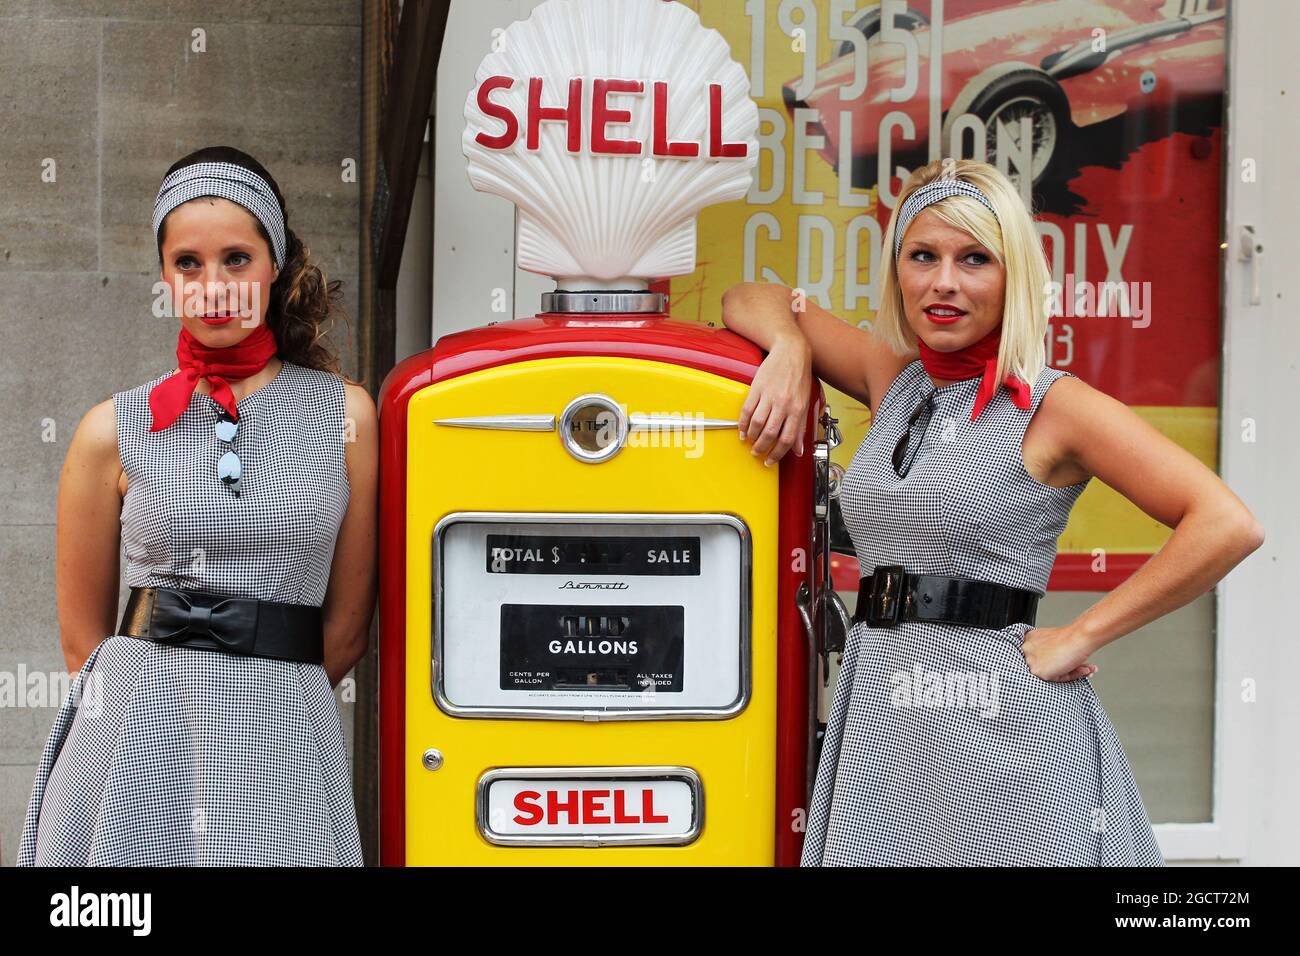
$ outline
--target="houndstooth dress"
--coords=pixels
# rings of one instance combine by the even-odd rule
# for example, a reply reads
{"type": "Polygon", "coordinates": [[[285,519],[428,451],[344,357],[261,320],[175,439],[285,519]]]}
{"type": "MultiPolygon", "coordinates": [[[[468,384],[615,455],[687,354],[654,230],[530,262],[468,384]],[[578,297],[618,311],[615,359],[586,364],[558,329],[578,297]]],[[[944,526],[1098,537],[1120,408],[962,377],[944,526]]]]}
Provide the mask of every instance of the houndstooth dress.
{"type": "MultiPolygon", "coordinates": [[[[321,665],[251,657],[114,635],[103,639],[86,660],[56,718],[38,767],[18,851],[18,865],[357,865],[363,864],[342,723],[327,674],[321,665]]],[[[343,438],[344,382],[334,374],[285,362],[273,380],[237,402],[240,426],[232,444],[244,467],[239,498],[217,478],[217,460],[227,448],[213,434],[219,404],[209,395],[195,391],[187,409],[167,429],[151,434],[148,392],[169,374],[113,396],[121,460],[129,481],[121,515],[127,584],[219,592],[241,597],[322,606],[338,531],[350,495],[343,438]]]]}
{"type": "MultiPolygon", "coordinates": [[[[1062,683],[1042,680],[1030,671],[1020,648],[1030,626],[1019,622],[997,631],[956,624],[909,621],[887,628],[858,623],[850,630],[833,696],[804,842],[802,865],[1164,865],[1123,748],[1088,678],[1062,683]]],[[[916,454],[906,478],[899,479],[890,459],[913,411],[934,387],[919,358],[906,366],[891,385],[841,485],[841,507],[865,576],[879,565],[900,564],[909,572],[981,579],[1045,593],[1059,535],[1087,481],[1058,489],[1039,483],[1025,471],[1020,448],[1028,423],[1051,383],[1069,372],[1046,367],[1033,385],[1031,409],[1015,407],[1006,389],[999,389],[974,422],[969,420],[980,379],[967,379],[935,390],[937,405],[927,429],[914,428],[908,454],[916,454]]]]}

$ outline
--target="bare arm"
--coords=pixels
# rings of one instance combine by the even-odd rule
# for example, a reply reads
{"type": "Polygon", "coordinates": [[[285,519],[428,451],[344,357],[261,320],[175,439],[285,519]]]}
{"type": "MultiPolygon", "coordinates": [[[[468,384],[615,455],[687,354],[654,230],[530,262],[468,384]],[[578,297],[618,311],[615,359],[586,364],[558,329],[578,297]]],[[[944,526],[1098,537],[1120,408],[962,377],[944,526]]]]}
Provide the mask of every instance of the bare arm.
{"type": "Polygon", "coordinates": [[[770,352],[781,337],[797,330],[810,346],[813,371],[819,379],[837,390],[858,400],[869,409],[872,404],[872,386],[888,385],[909,359],[895,354],[874,335],[845,321],[808,299],[800,300],[801,310],[795,311],[793,290],[777,283],[744,283],[727,290],[723,297],[723,320],[725,325],[770,352]]]}
{"type": "Polygon", "coordinates": [[[366,651],[377,592],[377,496],[378,438],[377,415],[373,401],[362,386],[348,384],[346,388],[346,419],[348,427],[344,435],[350,488],[348,508],[338,533],[326,597],[323,607],[325,666],[331,685],[337,685],[366,651]]]}
{"type": "Polygon", "coordinates": [[[1123,404],[1078,379],[1062,378],[1049,389],[1040,407],[1061,420],[1070,458],[1087,473],[1095,475],[1150,516],[1175,531],[1165,544],[1129,578],[1081,614],[1070,626],[1093,651],[1184,605],[1213,588],[1218,581],[1264,542],[1264,530],[1246,506],[1214,472],[1123,404]]]}
{"type": "Polygon", "coordinates": [[[115,412],[111,398],[91,408],[82,419],[73,436],[62,469],[58,491],[56,537],[56,591],[61,644],[68,671],[77,673],[99,642],[115,632],[118,605],[121,499],[118,488],[121,471],[115,412]]]}
{"type": "Polygon", "coordinates": [[[793,290],[782,285],[769,283],[742,283],[727,290],[723,296],[723,324],[770,353],[756,376],[741,415],[741,430],[754,444],[753,451],[775,462],[787,452],[802,430],[811,374],[871,409],[873,394],[886,388],[909,359],[898,356],[873,335],[842,320],[810,300],[800,300],[796,310],[793,290]]]}

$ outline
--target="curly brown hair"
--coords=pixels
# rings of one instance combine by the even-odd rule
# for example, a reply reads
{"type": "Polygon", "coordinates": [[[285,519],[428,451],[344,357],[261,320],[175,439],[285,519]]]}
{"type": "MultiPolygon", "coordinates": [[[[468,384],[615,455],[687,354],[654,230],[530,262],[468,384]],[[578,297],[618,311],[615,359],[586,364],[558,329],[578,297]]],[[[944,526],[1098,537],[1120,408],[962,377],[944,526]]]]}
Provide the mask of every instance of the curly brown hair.
{"type": "MultiPolygon", "coordinates": [[[[342,372],[339,357],[323,340],[336,318],[342,315],[351,335],[351,326],[340,303],[343,296],[341,280],[328,280],[322,268],[312,259],[310,250],[290,228],[285,201],[276,181],[258,161],[243,151],[227,146],[213,146],[197,150],[180,159],[169,168],[163,178],[179,169],[201,162],[226,162],[242,166],[266,180],[274,192],[284,219],[286,246],[284,263],[271,287],[271,295],[266,317],[281,359],[303,366],[332,372],[351,382],[342,372]]],[[[157,236],[159,263],[162,267],[162,249],[166,228],[165,218],[157,236]]],[[[272,249],[271,239],[261,221],[253,217],[258,233],[272,249]]]]}

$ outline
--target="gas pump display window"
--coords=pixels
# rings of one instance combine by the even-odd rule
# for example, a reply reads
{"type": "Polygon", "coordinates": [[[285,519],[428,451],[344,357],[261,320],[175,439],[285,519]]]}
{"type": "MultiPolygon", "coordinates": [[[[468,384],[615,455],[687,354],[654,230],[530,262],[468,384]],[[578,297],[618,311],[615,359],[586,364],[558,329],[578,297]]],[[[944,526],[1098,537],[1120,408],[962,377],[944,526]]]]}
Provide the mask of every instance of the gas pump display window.
{"type": "Polygon", "coordinates": [[[510,716],[597,719],[698,716],[727,718],[742,710],[749,694],[750,585],[750,539],[744,523],[732,515],[465,514],[445,517],[434,533],[433,694],[443,711],[464,716],[510,716]]]}

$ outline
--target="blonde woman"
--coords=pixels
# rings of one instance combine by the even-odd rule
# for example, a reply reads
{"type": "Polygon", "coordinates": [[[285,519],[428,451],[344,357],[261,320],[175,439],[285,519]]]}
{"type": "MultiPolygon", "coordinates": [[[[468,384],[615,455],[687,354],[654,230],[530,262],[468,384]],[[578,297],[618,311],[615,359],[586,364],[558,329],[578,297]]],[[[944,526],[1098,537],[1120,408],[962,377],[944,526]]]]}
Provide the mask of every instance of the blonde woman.
{"type": "Polygon", "coordinates": [[[861,564],[862,586],[831,706],[803,848],[803,865],[1164,865],[1122,745],[1089,682],[1094,651],[1200,596],[1263,542],[1263,531],[1248,509],[1214,473],[1123,405],[1066,371],[1045,366],[1047,263],[1030,214],[1004,174],[981,162],[938,160],[916,171],[905,184],[886,232],[880,308],[872,332],[860,330],[811,303],[796,312],[789,288],[744,283],[724,295],[723,322],[768,351],[741,412],[740,427],[756,455],[775,462],[796,444],[812,374],[871,409],[871,425],[841,486],[841,506],[861,564]],[[1093,476],[1175,531],[1165,546],[1123,584],[1062,627],[1035,627],[1035,617],[1070,510],[1093,476]]]}

